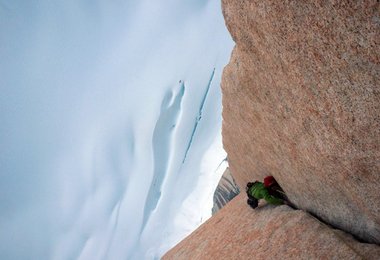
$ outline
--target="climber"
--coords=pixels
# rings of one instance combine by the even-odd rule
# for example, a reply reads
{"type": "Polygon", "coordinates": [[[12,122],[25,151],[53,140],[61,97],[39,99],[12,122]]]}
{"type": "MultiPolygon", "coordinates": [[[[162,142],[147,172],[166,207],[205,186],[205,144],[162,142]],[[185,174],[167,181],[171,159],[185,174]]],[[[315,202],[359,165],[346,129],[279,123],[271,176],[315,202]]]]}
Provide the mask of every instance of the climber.
{"type": "Polygon", "coordinates": [[[264,178],[264,185],[267,189],[268,187],[269,194],[276,197],[281,199],[287,204],[289,201],[283,190],[274,178],[273,176],[268,176],[264,178]]]}
{"type": "Polygon", "coordinates": [[[249,182],[247,185],[246,190],[248,197],[247,203],[253,208],[257,208],[259,199],[265,199],[269,204],[276,205],[281,205],[286,203],[287,199],[284,193],[281,188],[276,181],[273,176],[268,176],[264,178],[264,183],[257,181],[253,183],[249,182]]]}

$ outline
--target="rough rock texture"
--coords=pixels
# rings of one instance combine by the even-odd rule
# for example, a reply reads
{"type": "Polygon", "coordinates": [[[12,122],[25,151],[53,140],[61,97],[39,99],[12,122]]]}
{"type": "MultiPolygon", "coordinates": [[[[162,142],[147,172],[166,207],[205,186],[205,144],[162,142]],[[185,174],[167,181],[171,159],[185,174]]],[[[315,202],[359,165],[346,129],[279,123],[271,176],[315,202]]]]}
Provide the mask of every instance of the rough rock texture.
{"type": "Polygon", "coordinates": [[[227,168],[223,174],[214,193],[213,200],[214,204],[212,209],[212,213],[213,215],[223,207],[237,195],[240,193],[239,187],[237,185],[234,179],[229,170],[229,168],[227,168]]]}
{"type": "Polygon", "coordinates": [[[380,45],[380,5],[378,1],[334,1],[222,0],[226,24],[236,44],[229,65],[225,68],[222,81],[223,101],[223,140],[228,156],[231,171],[241,188],[246,182],[269,175],[274,176],[292,201],[300,208],[313,213],[334,226],[349,232],[366,241],[380,243],[380,83],[379,79],[380,45]]]}
{"type": "Polygon", "coordinates": [[[240,194],[204,224],[165,255],[162,259],[291,259],[377,259],[380,254],[380,246],[360,243],[344,232],[332,229],[303,211],[299,210],[294,210],[286,206],[275,207],[267,205],[260,205],[256,210],[252,210],[246,203],[245,194],[240,194]]]}

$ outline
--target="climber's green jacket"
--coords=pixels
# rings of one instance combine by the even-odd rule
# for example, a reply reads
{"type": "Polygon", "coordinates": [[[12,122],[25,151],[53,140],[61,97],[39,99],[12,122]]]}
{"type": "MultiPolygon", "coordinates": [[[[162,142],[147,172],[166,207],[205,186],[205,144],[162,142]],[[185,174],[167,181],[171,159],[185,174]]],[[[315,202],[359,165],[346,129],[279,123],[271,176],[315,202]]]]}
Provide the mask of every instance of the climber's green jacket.
{"type": "Polygon", "coordinates": [[[270,195],[268,190],[264,185],[264,184],[260,182],[256,182],[251,186],[247,192],[247,193],[253,197],[258,200],[263,199],[265,199],[269,204],[278,205],[284,204],[283,200],[278,198],[271,195],[270,195]]]}

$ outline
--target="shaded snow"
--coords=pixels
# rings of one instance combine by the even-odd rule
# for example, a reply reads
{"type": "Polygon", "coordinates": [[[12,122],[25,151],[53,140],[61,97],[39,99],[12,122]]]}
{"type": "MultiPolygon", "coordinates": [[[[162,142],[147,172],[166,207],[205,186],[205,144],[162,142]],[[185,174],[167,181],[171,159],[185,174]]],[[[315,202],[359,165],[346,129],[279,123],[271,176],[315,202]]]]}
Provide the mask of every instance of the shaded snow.
{"type": "Polygon", "coordinates": [[[211,215],[212,195],[225,166],[218,167],[226,156],[221,144],[221,109],[220,80],[223,66],[227,63],[233,43],[224,25],[219,1],[167,0],[154,1],[138,0],[87,1],[83,0],[49,1],[0,0],[0,146],[0,259],[153,259],[159,257],[211,215]]]}

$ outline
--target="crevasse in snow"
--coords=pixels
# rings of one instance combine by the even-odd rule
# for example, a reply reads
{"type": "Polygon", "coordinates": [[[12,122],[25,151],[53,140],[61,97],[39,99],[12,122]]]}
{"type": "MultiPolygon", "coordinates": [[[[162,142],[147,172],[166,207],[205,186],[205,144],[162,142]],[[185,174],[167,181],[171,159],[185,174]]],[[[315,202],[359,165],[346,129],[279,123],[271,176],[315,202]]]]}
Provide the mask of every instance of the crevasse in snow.
{"type": "Polygon", "coordinates": [[[211,214],[212,194],[223,171],[225,155],[221,143],[221,107],[220,80],[223,67],[227,62],[233,43],[225,27],[220,8],[220,1],[128,0],[86,0],[46,1],[0,0],[0,146],[0,259],[153,259],[159,257],[208,218],[211,214]]]}

